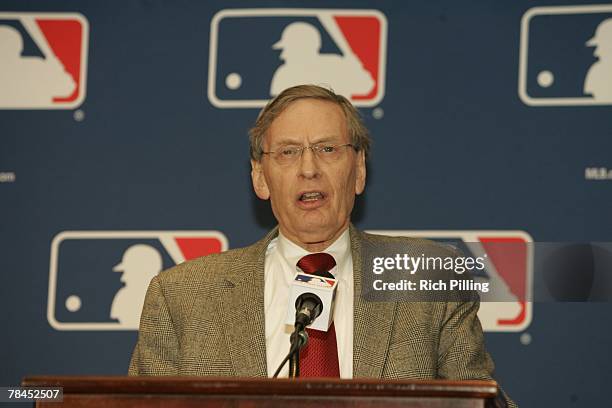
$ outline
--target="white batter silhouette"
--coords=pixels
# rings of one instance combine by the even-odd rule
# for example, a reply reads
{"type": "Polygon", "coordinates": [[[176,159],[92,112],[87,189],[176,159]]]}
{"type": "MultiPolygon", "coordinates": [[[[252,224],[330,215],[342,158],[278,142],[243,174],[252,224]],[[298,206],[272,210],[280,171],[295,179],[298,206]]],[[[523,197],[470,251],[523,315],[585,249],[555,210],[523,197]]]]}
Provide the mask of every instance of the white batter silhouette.
{"type": "Polygon", "coordinates": [[[162,270],[163,265],[161,256],[157,250],[152,246],[141,244],[137,244],[128,248],[123,255],[122,262],[113,268],[113,272],[122,272],[121,282],[126,285],[117,292],[112,303],[110,317],[119,321],[121,327],[132,329],[138,329],[139,325],[140,315],[143,307],[145,295],[150,281],[155,276],[162,270]]]}
{"type": "Polygon", "coordinates": [[[32,56],[26,57],[21,55],[23,51],[23,39],[21,33],[13,27],[6,25],[0,26],[0,107],[21,108],[47,106],[51,103],[53,98],[68,97],[74,92],[76,85],[74,80],[66,71],[62,64],[51,50],[45,38],[40,31],[36,23],[24,25],[45,58],[32,56]]]}
{"type": "Polygon", "coordinates": [[[593,54],[598,59],[590,68],[586,76],[584,84],[584,93],[593,95],[593,100],[605,102],[612,102],[612,17],[601,22],[596,30],[595,36],[585,44],[589,47],[595,47],[593,54]]]}
{"type": "Polygon", "coordinates": [[[321,42],[321,36],[319,30],[311,24],[303,22],[294,22],[285,27],[280,40],[271,47],[275,49],[283,49],[279,58],[285,62],[274,73],[271,83],[270,93],[273,97],[289,87],[301,84],[314,84],[330,86],[337,93],[349,98],[353,95],[367,95],[376,83],[370,73],[366,70],[347,44],[343,41],[343,37],[333,29],[330,33],[344,54],[320,54],[321,42]]]}
{"type": "MultiPolygon", "coordinates": [[[[511,290],[491,260],[487,258],[485,261],[487,277],[474,276],[474,282],[489,282],[489,292],[483,293],[479,293],[481,302],[478,314],[482,326],[485,331],[493,331],[497,326],[499,320],[511,320],[518,317],[522,309],[522,307],[517,296],[511,290]]],[[[473,253],[479,256],[483,256],[487,253],[481,243],[467,243],[467,245],[473,253]]]]}

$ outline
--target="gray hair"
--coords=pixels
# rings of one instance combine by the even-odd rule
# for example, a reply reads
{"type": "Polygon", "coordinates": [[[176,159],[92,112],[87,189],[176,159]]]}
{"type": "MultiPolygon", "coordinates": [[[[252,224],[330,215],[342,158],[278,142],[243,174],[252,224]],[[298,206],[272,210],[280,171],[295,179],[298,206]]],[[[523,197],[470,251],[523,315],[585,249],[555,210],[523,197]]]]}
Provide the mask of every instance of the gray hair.
{"type": "Polygon", "coordinates": [[[292,103],[300,99],[311,98],[319,100],[332,102],[340,106],[347,121],[347,129],[355,150],[358,151],[363,150],[366,157],[368,156],[371,143],[369,132],[363,123],[361,116],[355,107],[351,104],[349,100],[343,96],[335,93],[331,90],[315,85],[299,85],[293,87],[287,88],[267,104],[260,113],[253,127],[249,130],[250,148],[250,158],[256,161],[260,161],[262,156],[263,148],[263,140],[265,135],[273,121],[292,103]]]}

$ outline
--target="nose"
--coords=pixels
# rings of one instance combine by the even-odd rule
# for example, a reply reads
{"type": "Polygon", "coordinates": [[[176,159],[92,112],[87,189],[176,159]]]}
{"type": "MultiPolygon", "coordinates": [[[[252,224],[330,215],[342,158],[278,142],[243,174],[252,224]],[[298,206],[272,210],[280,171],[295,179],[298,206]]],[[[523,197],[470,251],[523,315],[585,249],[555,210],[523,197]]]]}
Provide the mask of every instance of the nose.
{"type": "Polygon", "coordinates": [[[315,178],[320,175],[320,171],[318,162],[314,152],[312,148],[308,147],[302,151],[301,156],[299,160],[299,166],[300,176],[309,179],[315,178]]]}

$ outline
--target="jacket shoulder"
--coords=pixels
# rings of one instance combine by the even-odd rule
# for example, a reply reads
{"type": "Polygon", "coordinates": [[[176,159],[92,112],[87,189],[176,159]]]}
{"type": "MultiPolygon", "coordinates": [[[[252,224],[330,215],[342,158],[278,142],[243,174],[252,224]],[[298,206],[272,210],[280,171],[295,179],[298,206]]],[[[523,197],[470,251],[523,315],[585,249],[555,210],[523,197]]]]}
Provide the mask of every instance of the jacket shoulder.
{"type": "Polygon", "coordinates": [[[406,236],[393,236],[374,234],[360,231],[361,237],[363,241],[375,246],[389,246],[398,247],[405,246],[414,250],[422,252],[427,255],[449,256],[452,257],[460,255],[455,247],[423,238],[406,236]]]}
{"type": "Polygon", "coordinates": [[[157,278],[162,286],[169,284],[184,283],[190,283],[206,281],[211,283],[222,279],[237,265],[241,263],[246,262],[247,258],[252,258],[253,246],[232,249],[219,253],[215,253],[192,259],[160,272],[157,278]]]}

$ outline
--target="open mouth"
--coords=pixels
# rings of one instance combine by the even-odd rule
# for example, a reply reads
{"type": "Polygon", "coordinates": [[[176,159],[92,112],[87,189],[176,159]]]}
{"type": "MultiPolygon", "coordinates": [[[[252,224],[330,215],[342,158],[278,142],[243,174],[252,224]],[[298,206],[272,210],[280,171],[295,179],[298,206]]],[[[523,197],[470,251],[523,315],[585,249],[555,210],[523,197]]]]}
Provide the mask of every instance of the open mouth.
{"type": "Polygon", "coordinates": [[[321,192],[317,191],[314,191],[310,192],[306,192],[301,194],[298,199],[299,201],[307,203],[308,202],[313,202],[317,201],[322,200],[325,198],[325,194],[321,192]]]}

